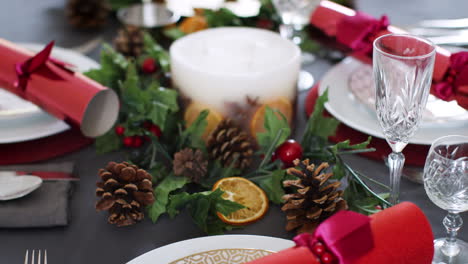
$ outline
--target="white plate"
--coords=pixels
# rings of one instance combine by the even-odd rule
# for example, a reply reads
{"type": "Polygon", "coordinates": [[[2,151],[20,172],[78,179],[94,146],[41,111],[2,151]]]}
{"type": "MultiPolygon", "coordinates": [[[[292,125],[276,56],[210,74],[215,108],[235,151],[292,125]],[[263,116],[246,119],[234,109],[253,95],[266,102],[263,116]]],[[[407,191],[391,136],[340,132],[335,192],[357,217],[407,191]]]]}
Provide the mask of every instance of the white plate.
{"type": "MultiPolygon", "coordinates": [[[[66,123],[48,114],[33,104],[20,98],[4,89],[0,89],[0,144],[5,143],[10,143],[26,141],[48,136],[62,132],[70,128],[66,123]]],[[[98,68],[99,64],[95,61],[79,53],[58,47],[54,47],[52,51],[52,57],[74,65],[79,72],[84,72],[94,68],[98,68]]],[[[41,44],[25,43],[17,44],[35,52],[40,50],[45,46],[41,44]]]]}
{"type": "Polygon", "coordinates": [[[169,245],[158,248],[142,255],[127,263],[130,264],[190,264],[194,263],[201,264],[222,264],[226,263],[233,264],[239,264],[246,260],[251,260],[251,258],[263,256],[271,252],[276,252],[294,246],[294,242],[290,240],[264,236],[244,235],[223,235],[221,236],[214,236],[197,238],[174,243],[169,245]]]}
{"type": "MultiPolygon", "coordinates": [[[[384,139],[377,117],[374,110],[368,107],[369,103],[364,104],[351,93],[349,87],[350,79],[353,74],[365,64],[351,57],[349,57],[344,60],[333,67],[324,77],[321,82],[319,89],[320,95],[328,86],[329,90],[329,101],[325,106],[328,111],[339,120],[348,126],[372,136],[384,139]]],[[[462,115],[456,118],[452,117],[450,120],[446,121],[447,117],[440,119],[425,118],[415,135],[411,138],[410,143],[415,144],[429,145],[436,139],[440,137],[453,134],[464,135],[468,135],[468,120],[462,115]]],[[[430,107],[439,104],[439,107],[453,107],[442,101],[436,100],[427,105],[430,107]]]]}

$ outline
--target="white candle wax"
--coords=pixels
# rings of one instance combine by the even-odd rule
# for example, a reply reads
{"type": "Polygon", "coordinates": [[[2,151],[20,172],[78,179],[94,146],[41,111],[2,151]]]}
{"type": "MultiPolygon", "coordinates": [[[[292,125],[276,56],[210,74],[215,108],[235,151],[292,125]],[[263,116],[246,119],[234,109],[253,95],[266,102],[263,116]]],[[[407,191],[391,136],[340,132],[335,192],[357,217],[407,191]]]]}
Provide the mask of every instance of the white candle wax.
{"type": "Polygon", "coordinates": [[[170,47],[171,69],[173,84],[185,96],[196,102],[203,104],[215,109],[221,113],[226,113],[225,102],[236,102],[244,105],[247,96],[258,99],[261,103],[274,98],[282,97],[294,102],[296,91],[296,84],[300,66],[300,49],[291,42],[282,38],[277,34],[270,31],[252,28],[232,27],[225,27],[205,30],[191,34],[178,40],[170,47]]]}

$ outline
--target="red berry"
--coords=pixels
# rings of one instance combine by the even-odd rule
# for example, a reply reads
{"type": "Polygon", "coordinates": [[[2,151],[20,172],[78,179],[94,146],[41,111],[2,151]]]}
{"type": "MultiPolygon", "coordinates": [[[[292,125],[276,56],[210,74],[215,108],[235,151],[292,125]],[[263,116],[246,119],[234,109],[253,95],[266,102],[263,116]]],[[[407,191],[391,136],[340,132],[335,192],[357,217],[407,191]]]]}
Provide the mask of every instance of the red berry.
{"type": "Polygon", "coordinates": [[[153,73],[157,71],[157,67],[156,62],[153,58],[148,58],[144,60],[142,64],[142,71],[147,74],[149,74],[153,73]]]}
{"type": "Polygon", "coordinates": [[[124,146],[128,147],[132,147],[133,145],[133,137],[128,136],[123,138],[123,142],[124,146]]]}
{"type": "Polygon", "coordinates": [[[119,125],[118,124],[115,128],[115,133],[120,136],[124,134],[125,130],[125,128],[123,126],[119,125]]]}
{"type": "Polygon", "coordinates": [[[268,19],[259,19],[256,23],[256,27],[266,29],[272,29],[273,27],[274,26],[272,21],[268,19]]]}
{"type": "Polygon", "coordinates": [[[334,258],[333,255],[328,252],[325,252],[320,258],[321,262],[324,264],[331,264],[334,262],[334,258]]]}
{"type": "Polygon", "coordinates": [[[315,255],[320,257],[321,256],[325,253],[326,250],[324,245],[322,243],[318,242],[314,244],[312,248],[312,251],[315,255]]]}
{"type": "Polygon", "coordinates": [[[154,125],[153,124],[149,130],[152,134],[159,138],[160,136],[161,138],[162,133],[161,129],[158,127],[160,126],[154,125]]]}
{"type": "Polygon", "coordinates": [[[153,124],[149,121],[145,121],[143,124],[143,127],[148,130],[150,129],[153,124]]]}
{"type": "Polygon", "coordinates": [[[295,159],[299,159],[302,157],[303,151],[301,145],[294,140],[290,139],[285,142],[278,147],[275,152],[275,156],[281,160],[286,167],[291,167],[293,166],[293,162],[295,159]]]}
{"type": "Polygon", "coordinates": [[[140,147],[143,143],[142,137],[138,136],[134,136],[133,139],[133,144],[132,146],[136,148],[140,147]]]}

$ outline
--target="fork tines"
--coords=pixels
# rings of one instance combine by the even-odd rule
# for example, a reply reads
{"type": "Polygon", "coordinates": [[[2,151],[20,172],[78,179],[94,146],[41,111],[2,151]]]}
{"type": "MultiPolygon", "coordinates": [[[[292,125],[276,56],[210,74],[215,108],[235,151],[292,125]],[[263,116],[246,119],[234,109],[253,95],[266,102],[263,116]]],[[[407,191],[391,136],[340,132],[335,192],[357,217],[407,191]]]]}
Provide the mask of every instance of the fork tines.
{"type": "Polygon", "coordinates": [[[27,250],[25,256],[24,264],[47,264],[47,250],[41,251],[43,250],[32,250],[32,253],[30,258],[29,255],[29,250],[27,250]],[[36,253],[37,251],[37,255],[36,253]],[[43,255],[42,253],[43,251],[43,255]],[[29,261],[30,259],[30,263],[29,261]]]}

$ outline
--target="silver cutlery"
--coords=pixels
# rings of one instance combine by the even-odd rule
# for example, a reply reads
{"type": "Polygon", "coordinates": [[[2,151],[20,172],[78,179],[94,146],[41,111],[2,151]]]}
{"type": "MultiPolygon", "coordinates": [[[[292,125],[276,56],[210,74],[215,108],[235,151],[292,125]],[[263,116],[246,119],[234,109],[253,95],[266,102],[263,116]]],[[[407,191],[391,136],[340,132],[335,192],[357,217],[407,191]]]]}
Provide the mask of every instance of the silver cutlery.
{"type": "Polygon", "coordinates": [[[463,18],[459,19],[444,19],[426,20],[422,21],[417,24],[417,26],[423,27],[436,28],[457,29],[464,28],[468,28],[468,18],[463,18]]]}
{"type": "Polygon", "coordinates": [[[47,264],[47,250],[44,250],[42,255],[42,251],[40,250],[32,250],[32,253],[30,258],[29,255],[29,250],[27,250],[25,255],[25,259],[24,264],[47,264]],[[37,251],[37,255],[36,253],[37,251]],[[29,261],[30,259],[30,263],[29,261]]]}

